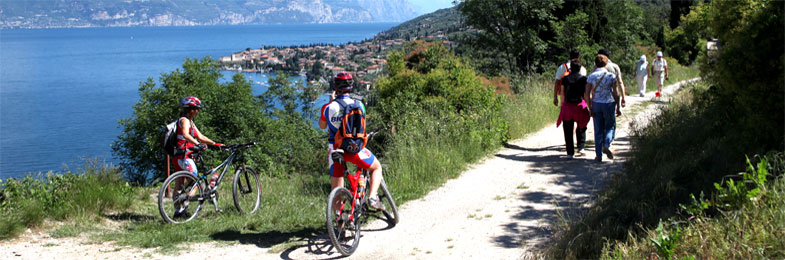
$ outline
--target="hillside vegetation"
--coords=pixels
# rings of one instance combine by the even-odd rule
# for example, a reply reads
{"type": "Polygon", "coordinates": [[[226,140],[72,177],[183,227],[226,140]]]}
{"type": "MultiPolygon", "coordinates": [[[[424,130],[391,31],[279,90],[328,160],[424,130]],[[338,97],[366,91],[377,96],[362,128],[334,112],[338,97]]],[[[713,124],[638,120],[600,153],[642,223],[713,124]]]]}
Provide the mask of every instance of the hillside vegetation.
{"type": "MultiPolygon", "coordinates": [[[[783,1],[712,1],[675,9],[680,22],[673,28],[663,18],[661,26],[644,26],[644,11],[663,5],[663,0],[642,10],[643,1],[535,1],[465,0],[456,8],[474,30],[460,31],[459,47],[447,47],[438,42],[413,42],[387,56],[386,74],[369,90],[363,93],[371,129],[385,129],[369,146],[383,163],[385,178],[398,204],[423,196],[510,139],[519,138],[553,122],[559,110],[551,104],[552,68],[565,60],[569,49],[581,49],[583,61],[590,61],[600,47],[611,49],[611,58],[626,71],[631,71],[638,56],[676,47],[686,51],[670,61],[673,81],[692,77],[691,67],[678,65],[676,61],[699,64],[704,82],[686,87],[651,124],[634,132],[634,153],[589,208],[578,215],[565,215],[552,247],[543,252],[545,258],[594,258],[683,257],[778,258],[784,256],[780,236],[785,214],[781,210],[783,131],[785,49],[783,1]],[[700,42],[716,36],[721,48],[710,53],[690,40],[695,34],[700,42]],[[706,238],[733,242],[717,243],[717,248],[706,247],[706,238]],[[723,222],[734,223],[721,228],[723,222]]],[[[275,244],[313,235],[323,228],[323,205],[329,189],[326,165],[326,136],[312,125],[320,104],[311,103],[319,92],[312,86],[293,85],[284,73],[270,79],[270,90],[259,97],[251,94],[250,85],[240,74],[225,82],[219,81],[218,65],[213,59],[187,60],[182,69],[161,75],[159,86],[151,79],[140,84],[140,100],[134,107],[134,114],[120,123],[123,133],[112,146],[123,161],[118,168],[92,165],[76,172],[46,179],[4,180],[0,198],[0,237],[15,237],[26,227],[47,226],[46,218],[73,222],[52,232],[64,237],[99,228],[95,220],[110,218],[127,220],[118,230],[104,231],[93,238],[134,246],[172,248],[180,243],[245,237],[248,233],[275,244]],[[246,159],[264,175],[262,209],[254,216],[239,215],[230,208],[231,198],[225,189],[219,202],[227,212],[207,211],[196,220],[179,226],[162,224],[151,196],[164,176],[157,141],[161,126],[177,117],[177,98],[188,95],[197,95],[209,105],[196,119],[201,131],[213,139],[225,143],[262,141],[261,147],[251,150],[246,159]],[[86,194],[87,199],[74,199],[73,194],[86,194]],[[112,197],[97,190],[108,189],[112,197]]],[[[205,165],[215,165],[225,153],[208,152],[205,165]]],[[[633,81],[625,78],[629,89],[633,81]]]]}
{"type": "Polygon", "coordinates": [[[651,124],[635,132],[636,150],[626,164],[624,172],[617,174],[584,215],[566,220],[554,246],[548,251],[547,258],[609,258],[622,259],[655,256],[666,259],[674,257],[690,259],[710,258],[735,259],[782,258],[785,252],[780,233],[784,225],[785,212],[776,209],[782,186],[783,122],[785,47],[780,43],[784,41],[785,10],[783,2],[755,1],[716,1],[694,6],[688,15],[682,17],[682,25],[700,22],[710,25],[704,33],[718,37],[721,48],[700,58],[703,82],[689,88],[659,114],[651,124]]]}

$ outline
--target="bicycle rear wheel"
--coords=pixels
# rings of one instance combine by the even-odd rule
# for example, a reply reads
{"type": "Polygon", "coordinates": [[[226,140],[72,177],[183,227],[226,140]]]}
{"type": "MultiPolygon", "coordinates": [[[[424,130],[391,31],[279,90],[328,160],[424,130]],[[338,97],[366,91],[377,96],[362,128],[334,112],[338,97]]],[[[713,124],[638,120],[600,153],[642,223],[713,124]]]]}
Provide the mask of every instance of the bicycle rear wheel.
{"type": "Polygon", "coordinates": [[[254,169],[249,166],[246,166],[237,170],[234,177],[232,190],[234,203],[238,211],[242,214],[248,214],[253,213],[258,210],[261,200],[261,185],[259,181],[259,176],[254,169]]]}
{"type": "MultiPolygon", "coordinates": [[[[337,187],[329,194],[326,210],[326,219],[329,238],[338,252],[345,256],[351,255],[358,247],[360,236],[360,228],[361,224],[359,218],[349,219],[354,213],[352,210],[352,202],[353,198],[349,190],[343,187],[337,187]]],[[[358,208],[354,210],[360,210],[358,208]]]]}
{"type": "Polygon", "coordinates": [[[388,222],[393,226],[397,225],[399,221],[399,217],[397,207],[384,179],[382,179],[378,193],[378,196],[381,202],[384,204],[385,208],[382,212],[385,216],[388,222]]]}
{"type": "Polygon", "coordinates": [[[184,223],[193,220],[200,212],[203,200],[199,200],[202,196],[203,185],[196,176],[187,171],[180,171],[175,173],[165,180],[158,194],[158,206],[160,214],[166,222],[177,224],[184,223]]]}

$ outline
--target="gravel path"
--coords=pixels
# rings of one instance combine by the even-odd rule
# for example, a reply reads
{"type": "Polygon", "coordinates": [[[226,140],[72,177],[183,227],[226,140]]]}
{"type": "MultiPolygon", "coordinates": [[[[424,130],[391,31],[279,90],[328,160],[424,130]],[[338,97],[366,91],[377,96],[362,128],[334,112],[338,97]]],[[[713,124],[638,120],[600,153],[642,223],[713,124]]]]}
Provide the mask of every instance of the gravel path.
{"type": "MultiPolygon", "coordinates": [[[[409,202],[399,207],[401,222],[392,229],[384,222],[378,221],[366,226],[359,247],[351,259],[525,259],[533,251],[546,245],[558,218],[557,211],[570,213],[587,205],[591,197],[602,185],[608,175],[620,171],[630,147],[630,125],[642,126],[652,118],[660,101],[643,108],[641,102],[653,100],[653,92],[643,97],[627,96],[628,106],[622,111],[636,116],[624,115],[617,119],[617,136],[613,146],[617,154],[616,160],[594,163],[593,130],[591,123],[587,134],[589,143],[585,155],[571,160],[566,158],[562,130],[551,125],[523,139],[513,141],[504,148],[472,166],[459,177],[451,180],[421,199],[409,202]]],[[[54,239],[45,232],[28,232],[16,239],[0,242],[0,259],[174,259],[205,259],[217,257],[228,257],[232,259],[251,256],[257,259],[330,259],[342,257],[332,248],[326,234],[307,239],[299,245],[279,253],[272,253],[268,245],[211,242],[190,245],[190,250],[180,250],[178,255],[163,255],[158,250],[114,246],[111,242],[96,244],[83,237],[54,239]]],[[[664,99],[675,92],[682,84],[666,86],[664,99]]],[[[396,187],[390,187],[394,195],[396,187]]]]}

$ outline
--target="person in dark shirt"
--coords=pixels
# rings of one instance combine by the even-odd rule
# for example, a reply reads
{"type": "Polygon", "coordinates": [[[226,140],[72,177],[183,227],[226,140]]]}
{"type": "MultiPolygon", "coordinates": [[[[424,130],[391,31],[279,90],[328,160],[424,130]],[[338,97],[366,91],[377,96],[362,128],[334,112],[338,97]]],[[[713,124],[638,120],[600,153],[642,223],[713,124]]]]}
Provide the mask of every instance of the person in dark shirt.
{"type": "Polygon", "coordinates": [[[571,61],[570,64],[569,74],[561,78],[561,88],[562,104],[560,114],[557,123],[557,127],[564,122],[563,130],[568,158],[572,158],[583,155],[583,151],[586,139],[586,134],[587,126],[591,116],[586,103],[583,98],[587,80],[586,76],[580,73],[582,66],[579,61],[571,61]],[[577,143],[577,154],[575,151],[575,147],[573,143],[573,127],[575,127],[575,132],[577,143]]]}

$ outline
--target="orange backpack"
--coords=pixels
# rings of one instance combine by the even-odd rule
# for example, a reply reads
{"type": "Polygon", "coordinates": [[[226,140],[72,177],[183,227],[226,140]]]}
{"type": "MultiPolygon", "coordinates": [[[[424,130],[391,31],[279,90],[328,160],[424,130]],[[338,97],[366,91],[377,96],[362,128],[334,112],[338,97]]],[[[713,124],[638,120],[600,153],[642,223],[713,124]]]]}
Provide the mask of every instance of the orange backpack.
{"type": "Polygon", "coordinates": [[[366,120],[360,102],[356,100],[353,104],[348,104],[340,99],[334,100],[340,105],[344,113],[342,117],[341,123],[335,135],[335,147],[343,150],[347,154],[356,154],[363,150],[367,143],[368,137],[366,133],[366,120]]]}

